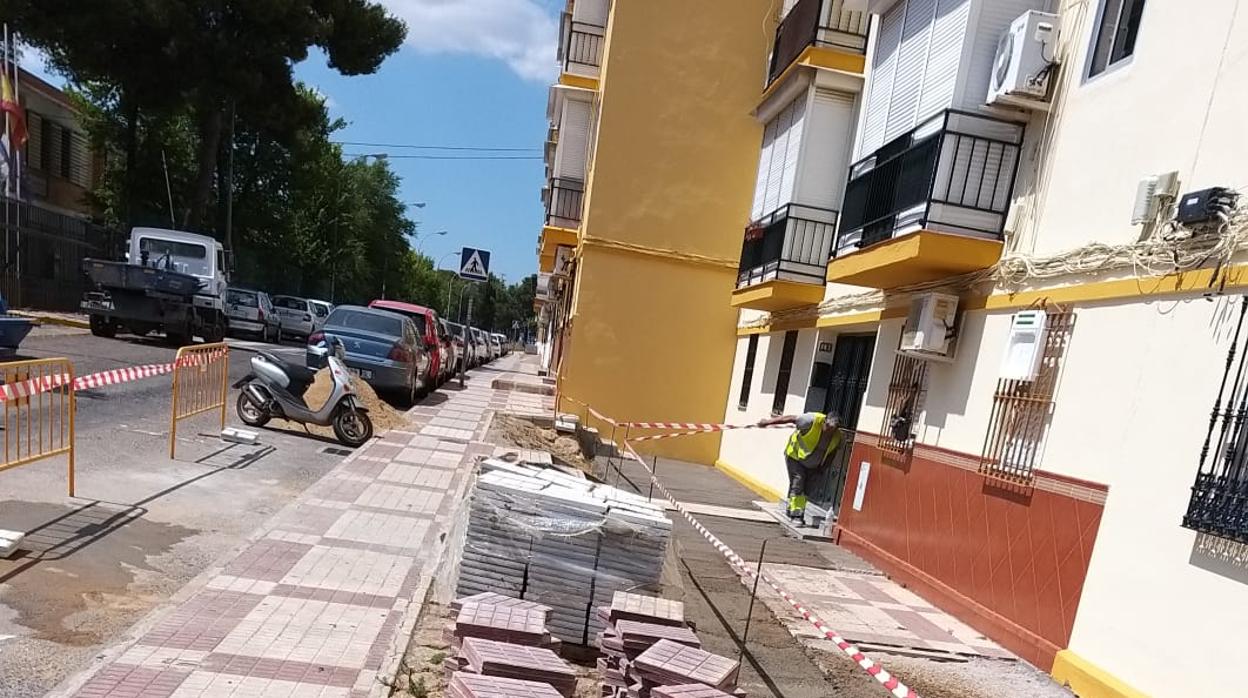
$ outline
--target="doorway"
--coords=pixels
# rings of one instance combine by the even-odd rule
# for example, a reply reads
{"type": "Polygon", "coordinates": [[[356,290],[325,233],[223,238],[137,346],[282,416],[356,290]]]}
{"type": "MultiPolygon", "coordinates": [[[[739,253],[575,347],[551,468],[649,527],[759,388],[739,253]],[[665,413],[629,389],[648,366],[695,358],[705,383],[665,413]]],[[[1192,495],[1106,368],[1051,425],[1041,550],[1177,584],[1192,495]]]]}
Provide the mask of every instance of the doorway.
{"type": "Polygon", "coordinates": [[[859,415],[868,383],[877,334],[837,335],[830,361],[823,364],[816,362],[812,375],[812,388],[820,388],[823,395],[822,405],[807,405],[828,415],[839,417],[843,432],[842,444],[833,456],[832,465],[822,473],[814,484],[810,498],[811,513],[833,522],[838,512],[859,415]]]}

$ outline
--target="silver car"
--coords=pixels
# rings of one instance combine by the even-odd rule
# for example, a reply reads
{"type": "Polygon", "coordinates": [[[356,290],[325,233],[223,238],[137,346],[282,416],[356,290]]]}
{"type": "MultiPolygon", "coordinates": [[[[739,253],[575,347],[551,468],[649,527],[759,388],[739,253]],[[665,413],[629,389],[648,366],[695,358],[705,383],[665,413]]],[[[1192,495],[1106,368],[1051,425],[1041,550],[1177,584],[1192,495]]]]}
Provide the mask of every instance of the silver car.
{"type": "Polygon", "coordinates": [[[281,320],[267,292],[238,288],[228,288],[225,295],[225,309],[230,333],[236,336],[243,335],[254,337],[266,342],[278,342],[281,335],[281,320]]]}
{"type": "Polygon", "coordinates": [[[330,302],[314,299],[309,299],[313,309],[314,319],[314,330],[319,329],[323,327],[328,316],[334,307],[330,302]]]}
{"type": "Polygon", "coordinates": [[[408,317],[394,312],[357,306],[339,306],[330,313],[323,328],[312,333],[305,361],[310,368],[324,367],[325,358],[312,349],[318,344],[335,339],[341,340],[345,351],[345,363],[348,369],[370,384],[377,392],[396,396],[405,405],[411,405],[434,386],[425,383],[430,358],[413,322],[408,317]]]}
{"type": "Polygon", "coordinates": [[[281,317],[282,332],[284,336],[301,339],[305,339],[316,330],[315,311],[312,302],[307,299],[290,296],[279,295],[273,297],[273,303],[281,317]]]}

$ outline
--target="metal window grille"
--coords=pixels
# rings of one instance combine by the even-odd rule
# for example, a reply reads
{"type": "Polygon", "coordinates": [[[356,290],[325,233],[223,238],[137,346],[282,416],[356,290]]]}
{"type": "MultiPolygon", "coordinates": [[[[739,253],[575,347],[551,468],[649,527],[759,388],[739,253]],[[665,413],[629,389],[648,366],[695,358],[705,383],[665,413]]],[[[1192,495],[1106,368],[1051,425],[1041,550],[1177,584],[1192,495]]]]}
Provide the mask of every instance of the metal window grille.
{"type": "Polygon", "coordinates": [[[927,361],[905,354],[897,353],[888,387],[883,422],[877,444],[880,449],[900,454],[912,451],[914,442],[914,428],[926,391],[927,361]]]}
{"type": "Polygon", "coordinates": [[[1248,296],[1242,300],[1238,322],[1225,364],[1224,373],[1210,417],[1208,432],[1201,450],[1198,470],[1187,509],[1182,521],[1183,527],[1241,543],[1248,543],[1248,344],[1241,344],[1248,304],[1248,296]]]}
{"type": "Polygon", "coordinates": [[[786,331],[777,376],[772,409],[773,414],[779,415],[783,413],[790,380],[798,335],[798,331],[786,331]]]}
{"type": "Polygon", "coordinates": [[[748,342],[747,353],[739,399],[739,408],[743,410],[747,408],[756,358],[759,339],[757,334],[749,335],[748,342]]]}
{"type": "Polygon", "coordinates": [[[994,394],[994,401],[978,471],[988,476],[1018,483],[1030,483],[1032,478],[1054,403],[1053,399],[1062,361],[1069,343],[1075,320],[1073,311],[1063,308],[1055,308],[1048,311],[1046,322],[1048,327],[1039,371],[1034,381],[1000,379],[994,394]]]}

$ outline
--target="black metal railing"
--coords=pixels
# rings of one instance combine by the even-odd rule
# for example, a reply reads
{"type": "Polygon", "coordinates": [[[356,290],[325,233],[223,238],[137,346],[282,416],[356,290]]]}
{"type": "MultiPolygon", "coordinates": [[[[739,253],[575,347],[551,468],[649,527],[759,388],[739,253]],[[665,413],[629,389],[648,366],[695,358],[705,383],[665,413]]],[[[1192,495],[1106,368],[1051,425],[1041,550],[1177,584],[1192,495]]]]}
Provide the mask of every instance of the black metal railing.
{"type": "Polygon", "coordinates": [[[1002,234],[1016,176],[1023,135],[1023,125],[966,112],[947,109],[913,130],[890,141],[869,156],[851,165],[841,216],[840,228],[834,255],[844,255],[913,230],[924,228],[998,239],[1002,234]]]}
{"type": "Polygon", "coordinates": [[[605,38],[605,28],[597,25],[569,20],[566,30],[566,44],[563,50],[563,72],[582,73],[595,73],[602,63],[605,38]]]}
{"type": "Polygon", "coordinates": [[[10,306],[54,310],[76,310],[87,283],[79,271],[81,259],[85,257],[113,258],[124,240],[117,231],[25,201],[0,197],[0,289],[10,306]]]}
{"type": "Polygon", "coordinates": [[[848,11],[843,9],[843,0],[799,0],[784,17],[777,28],[768,73],[768,84],[775,80],[808,46],[824,46],[862,54],[866,53],[869,24],[869,14],[863,11],[848,11]]]}
{"type": "Polygon", "coordinates": [[[1228,353],[1223,377],[1210,418],[1207,434],[1200,453],[1198,470],[1182,526],[1199,532],[1242,543],[1248,543],[1248,342],[1243,332],[1248,311],[1248,296],[1241,301],[1237,328],[1228,353]]]}
{"type": "Polygon", "coordinates": [[[581,221],[584,192],[584,184],[579,180],[564,178],[552,178],[548,193],[546,216],[546,224],[561,227],[575,227],[581,221]]]}
{"type": "Polygon", "coordinates": [[[740,261],[737,287],[742,288],[778,278],[821,285],[825,283],[826,267],[835,233],[837,212],[829,209],[797,204],[786,204],[748,226],[745,231],[740,261]]]}

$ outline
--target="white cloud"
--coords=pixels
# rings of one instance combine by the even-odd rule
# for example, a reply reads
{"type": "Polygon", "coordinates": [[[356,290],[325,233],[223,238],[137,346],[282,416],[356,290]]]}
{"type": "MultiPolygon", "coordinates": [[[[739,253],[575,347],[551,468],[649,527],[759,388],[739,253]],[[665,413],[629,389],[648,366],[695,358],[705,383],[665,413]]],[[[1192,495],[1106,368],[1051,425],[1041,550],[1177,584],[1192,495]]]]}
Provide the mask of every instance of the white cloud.
{"type": "Polygon", "coordinates": [[[324,103],[327,110],[332,111],[336,111],[340,104],[327,92],[322,88],[315,85],[311,85],[310,88],[324,103]]]}
{"type": "Polygon", "coordinates": [[[381,0],[382,4],[408,24],[407,44],[417,52],[479,55],[504,61],[512,70],[525,79],[548,82],[556,72],[557,24],[552,12],[541,0],[381,0]]]}

